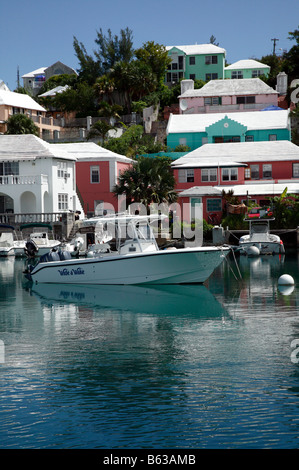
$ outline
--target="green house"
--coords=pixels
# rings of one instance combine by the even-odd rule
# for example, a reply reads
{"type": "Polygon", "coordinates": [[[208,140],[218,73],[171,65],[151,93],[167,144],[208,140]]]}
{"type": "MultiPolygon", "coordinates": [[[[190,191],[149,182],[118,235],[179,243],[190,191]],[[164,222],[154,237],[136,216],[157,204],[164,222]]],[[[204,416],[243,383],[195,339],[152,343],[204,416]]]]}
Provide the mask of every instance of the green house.
{"type": "Polygon", "coordinates": [[[281,110],[270,110],[251,112],[231,113],[227,114],[223,113],[196,114],[182,115],[171,115],[168,124],[166,132],[167,136],[167,146],[173,149],[180,145],[188,145],[192,151],[208,143],[249,142],[254,142],[280,140],[291,141],[290,120],[288,110],[279,109],[281,110]]]}
{"type": "Polygon", "coordinates": [[[257,78],[261,76],[269,77],[270,70],[270,66],[264,64],[255,60],[250,59],[246,60],[241,60],[234,63],[224,68],[224,78],[233,79],[244,79],[257,78]]]}
{"type": "Polygon", "coordinates": [[[170,46],[166,47],[169,55],[172,61],[168,68],[165,79],[166,84],[172,84],[177,82],[182,79],[202,80],[205,81],[216,79],[224,78],[225,57],[226,53],[225,49],[219,47],[213,44],[195,44],[197,45],[177,46],[170,46]]]}

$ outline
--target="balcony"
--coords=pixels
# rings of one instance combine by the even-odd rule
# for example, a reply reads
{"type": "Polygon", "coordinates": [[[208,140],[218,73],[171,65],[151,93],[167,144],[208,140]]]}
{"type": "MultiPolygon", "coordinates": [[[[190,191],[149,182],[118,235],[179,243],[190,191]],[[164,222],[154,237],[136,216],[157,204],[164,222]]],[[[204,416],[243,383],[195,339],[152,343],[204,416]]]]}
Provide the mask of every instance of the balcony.
{"type": "Polygon", "coordinates": [[[0,185],[10,186],[15,185],[37,185],[39,186],[48,184],[48,175],[42,175],[44,174],[40,175],[5,175],[0,176],[0,185]]]}

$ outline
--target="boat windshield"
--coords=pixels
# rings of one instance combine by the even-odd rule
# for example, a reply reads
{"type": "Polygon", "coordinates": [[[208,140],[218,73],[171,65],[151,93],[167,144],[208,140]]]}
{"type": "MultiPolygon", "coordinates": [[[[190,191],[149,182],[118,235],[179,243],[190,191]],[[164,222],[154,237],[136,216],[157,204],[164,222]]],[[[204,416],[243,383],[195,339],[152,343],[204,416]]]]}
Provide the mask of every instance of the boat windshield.
{"type": "Polygon", "coordinates": [[[268,225],[269,224],[252,224],[251,227],[251,232],[254,233],[260,233],[258,234],[264,233],[268,233],[269,230],[268,225]]]}

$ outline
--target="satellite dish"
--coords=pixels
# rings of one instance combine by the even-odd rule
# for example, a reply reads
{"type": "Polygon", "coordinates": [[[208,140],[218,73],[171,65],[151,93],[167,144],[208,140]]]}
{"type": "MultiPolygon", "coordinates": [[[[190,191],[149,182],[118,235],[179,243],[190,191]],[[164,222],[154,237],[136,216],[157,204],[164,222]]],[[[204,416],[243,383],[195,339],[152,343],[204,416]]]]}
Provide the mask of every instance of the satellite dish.
{"type": "Polygon", "coordinates": [[[182,111],[186,111],[188,109],[188,105],[186,100],[180,100],[180,108],[182,111]]]}

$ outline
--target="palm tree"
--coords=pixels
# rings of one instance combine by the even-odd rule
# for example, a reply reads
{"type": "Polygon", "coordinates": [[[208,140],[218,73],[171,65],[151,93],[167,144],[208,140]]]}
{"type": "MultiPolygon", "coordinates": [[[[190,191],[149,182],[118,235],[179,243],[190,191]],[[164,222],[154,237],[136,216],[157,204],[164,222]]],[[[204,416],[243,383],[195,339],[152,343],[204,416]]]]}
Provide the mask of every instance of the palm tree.
{"type": "Polygon", "coordinates": [[[159,157],[153,158],[143,157],[139,157],[134,165],[120,174],[118,182],[113,191],[116,196],[125,195],[128,203],[136,202],[140,202],[145,205],[148,209],[151,203],[171,203],[177,201],[177,194],[174,189],[175,185],[175,179],[170,167],[170,159],[166,157],[159,157]]]}
{"type": "Polygon", "coordinates": [[[31,118],[30,118],[24,114],[17,114],[10,116],[10,118],[6,121],[5,122],[7,125],[7,129],[6,134],[32,134],[38,136],[39,136],[39,129],[34,123],[31,118]]]}
{"type": "Polygon", "coordinates": [[[107,134],[108,134],[109,130],[115,129],[115,126],[113,126],[109,124],[105,121],[104,120],[100,120],[93,124],[87,136],[87,140],[93,139],[99,137],[103,143],[105,139],[107,134]]]}

